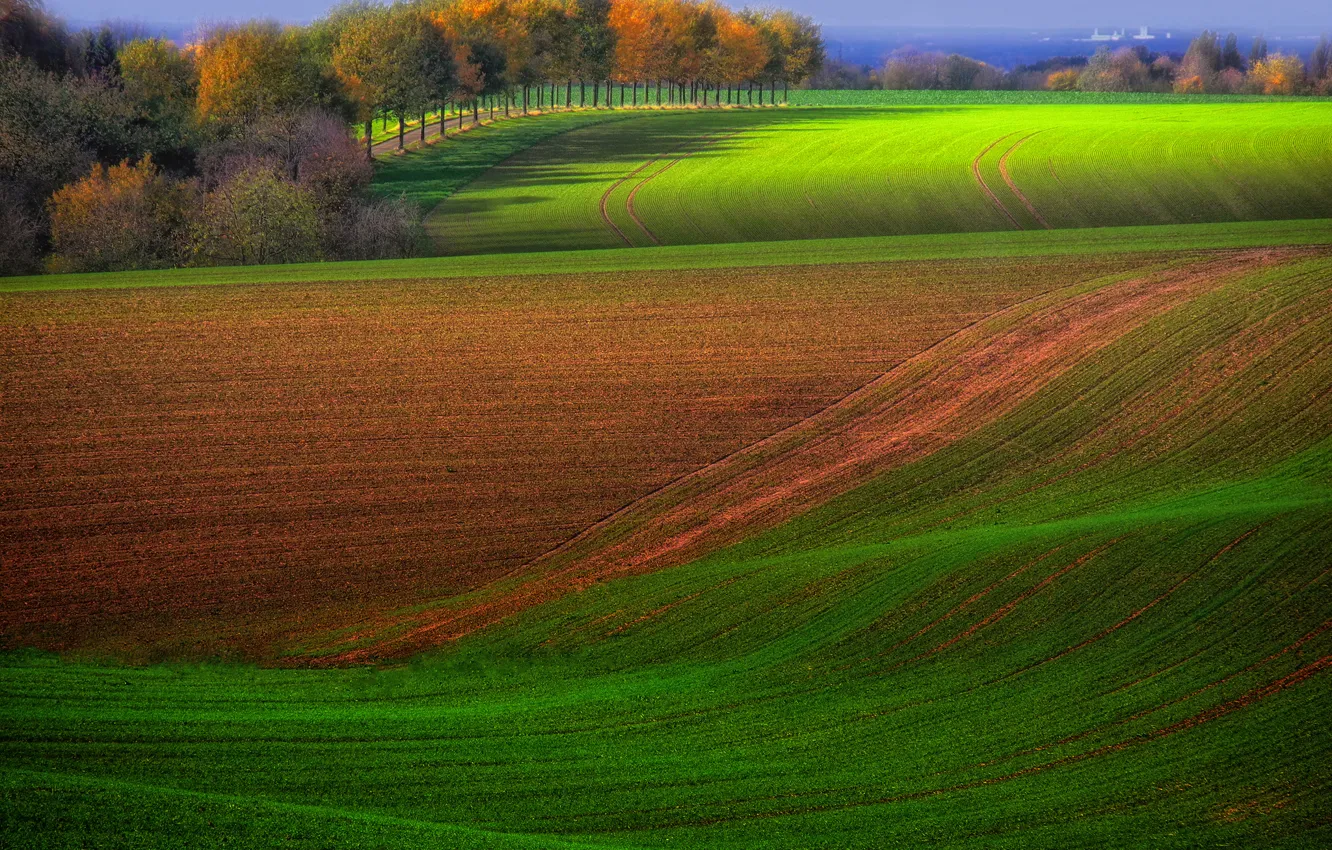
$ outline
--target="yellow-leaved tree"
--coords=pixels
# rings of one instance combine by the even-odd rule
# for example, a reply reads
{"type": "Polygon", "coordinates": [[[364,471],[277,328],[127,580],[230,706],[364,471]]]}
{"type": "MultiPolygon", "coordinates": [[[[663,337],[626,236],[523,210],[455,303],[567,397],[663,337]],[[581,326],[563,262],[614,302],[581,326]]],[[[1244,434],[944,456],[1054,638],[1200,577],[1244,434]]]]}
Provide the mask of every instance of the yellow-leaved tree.
{"type": "Polygon", "coordinates": [[[190,186],[165,179],[149,156],[132,165],[127,161],[108,167],[95,163],[89,175],[58,190],[50,199],[51,235],[54,251],[51,261],[52,270],[64,272],[93,272],[171,267],[184,264],[188,256],[188,222],[193,198],[190,186]]]}

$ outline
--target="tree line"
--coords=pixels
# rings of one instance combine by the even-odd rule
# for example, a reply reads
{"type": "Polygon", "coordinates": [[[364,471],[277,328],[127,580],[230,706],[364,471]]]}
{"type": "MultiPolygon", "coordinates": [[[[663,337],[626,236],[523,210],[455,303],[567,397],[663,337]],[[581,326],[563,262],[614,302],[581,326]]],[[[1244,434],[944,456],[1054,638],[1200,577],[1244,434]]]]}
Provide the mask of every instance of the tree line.
{"type": "Polygon", "coordinates": [[[1321,38],[1305,63],[1299,56],[1271,51],[1265,38],[1255,37],[1247,52],[1241,52],[1236,35],[1203,31],[1182,54],[1156,53],[1143,44],[1114,49],[1103,45],[1091,56],[1057,57],[1007,70],[958,54],[905,51],[890,56],[880,68],[829,62],[806,82],[809,88],[915,90],[1028,90],[1291,95],[1332,95],[1332,46],[1326,36],[1321,38]]]}
{"type": "Polygon", "coordinates": [[[303,27],[259,21],[214,28],[185,46],[112,29],[72,32],[34,0],[0,0],[0,270],[7,274],[387,257],[412,255],[420,245],[419,212],[408,203],[374,198],[368,191],[375,119],[397,118],[399,147],[409,121],[419,121],[424,139],[427,112],[480,120],[480,112],[656,106],[770,105],[819,68],[825,56],[819,29],[810,19],[781,10],[733,11],[710,0],[416,0],[385,5],[354,1],[303,27]]]}

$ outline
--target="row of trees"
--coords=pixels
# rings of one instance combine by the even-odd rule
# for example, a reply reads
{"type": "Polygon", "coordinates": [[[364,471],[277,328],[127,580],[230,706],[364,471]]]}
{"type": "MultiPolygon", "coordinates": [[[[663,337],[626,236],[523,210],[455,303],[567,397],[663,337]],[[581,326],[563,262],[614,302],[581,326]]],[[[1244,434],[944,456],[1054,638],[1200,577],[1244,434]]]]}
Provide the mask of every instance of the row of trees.
{"type": "Polygon", "coordinates": [[[412,253],[420,224],[410,204],[373,199],[368,193],[371,171],[348,126],[363,128],[368,151],[375,118],[398,118],[400,146],[406,122],[448,105],[478,121],[480,108],[523,110],[617,105],[658,104],[715,104],[769,98],[806,78],[824,59],[819,30],[810,20],[784,11],[733,11],[710,0],[417,0],[386,5],[350,2],[307,27],[255,22],[214,29],[185,46],[105,29],[74,33],[43,10],[39,0],[0,0],[0,266],[6,274],[40,269],[85,270],[391,256],[412,253]],[[125,223],[124,234],[98,233],[99,224],[125,223]]]}
{"type": "Polygon", "coordinates": [[[1203,32],[1183,54],[1156,54],[1141,44],[1114,50],[1104,46],[1090,57],[1057,57],[1006,71],[962,55],[906,51],[891,55],[881,68],[830,63],[808,81],[810,88],[857,89],[1032,90],[1206,93],[1309,94],[1332,95],[1332,45],[1324,36],[1305,63],[1295,56],[1268,51],[1266,39],[1256,38],[1247,54],[1240,53],[1237,36],[1203,32]]]}
{"type": "Polygon", "coordinates": [[[369,144],[374,116],[392,114],[400,125],[433,109],[470,105],[474,120],[482,98],[499,99],[505,111],[574,107],[574,83],[578,83],[577,106],[595,105],[616,106],[612,87],[618,85],[619,105],[638,106],[640,87],[653,90],[656,104],[709,103],[739,101],[739,89],[745,85],[750,102],[754,86],[768,86],[771,100],[779,83],[785,89],[803,80],[824,61],[820,30],[810,19],[784,11],[733,11],[710,0],[428,0],[391,6],[345,9],[325,25],[338,30],[329,65],[355,106],[369,144]]]}
{"type": "Polygon", "coordinates": [[[1239,50],[1237,37],[1232,33],[1223,39],[1216,33],[1205,31],[1191,42],[1185,54],[1173,56],[1151,53],[1141,46],[1111,51],[1103,46],[1083,67],[1058,69],[1047,76],[1047,87],[1054,90],[1113,91],[1170,91],[1183,94],[1212,93],[1230,94],[1243,93],[1282,95],[1332,93],[1332,78],[1328,74],[1329,41],[1323,36],[1306,65],[1298,56],[1269,52],[1266,40],[1260,37],[1253,40],[1247,58],[1239,50]]]}
{"type": "Polygon", "coordinates": [[[808,77],[824,60],[819,29],[810,19],[784,11],[733,11],[710,0],[419,0],[386,6],[355,4],[336,8],[328,17],[302,28],[256,24],[216,32],[186,50],[198,75],[197,114],[205,123],[244,124],[263,114],[292,112],[315,102],[339,107],[364,126],[364,139],[369,146],[375,117],[396,117],[400,128],[430,111],[467,106],[476,120],[482,103],[523,110],[583,106],[592,105],[616,106],[611,86],[618,85],[620,105],[638,105],[640,88],[651,87],[658,103],[702,103],[738,100],[739,87],[769,86],[769,98],[808,77]]]}

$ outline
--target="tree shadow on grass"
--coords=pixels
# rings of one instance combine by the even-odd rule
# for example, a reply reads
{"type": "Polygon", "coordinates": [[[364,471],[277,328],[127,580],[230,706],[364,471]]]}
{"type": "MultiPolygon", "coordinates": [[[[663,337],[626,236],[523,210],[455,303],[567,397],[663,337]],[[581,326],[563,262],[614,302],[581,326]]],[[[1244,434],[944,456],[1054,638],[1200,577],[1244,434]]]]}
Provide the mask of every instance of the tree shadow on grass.
{"type": "MultiPolygon", "coordinates": [[[[465,134],[379,162],[372,191],[384,197],[404,197],[418,204],[425,213],[495,167],[525,169],[520,185],[566,185],[605,180],[603,175],[589,174],[581,167],[591,165],[627,165],[626,171],[648,160],[715,135],[780,127],[786,132],[817,131],[816,124],[854,120],[881,120],[890,113],[904,118],[921,115],[921,107],[858,107],[754,108],[715,110],[613,110],[520,117],[471,129],[465,134]]],[[[691,156],[722,156],[729,152],[736,141],[722,139],[691,156]]],[[[929,108],[934,113],[977,109],[982,107],[948,106],[929,108]]]]}

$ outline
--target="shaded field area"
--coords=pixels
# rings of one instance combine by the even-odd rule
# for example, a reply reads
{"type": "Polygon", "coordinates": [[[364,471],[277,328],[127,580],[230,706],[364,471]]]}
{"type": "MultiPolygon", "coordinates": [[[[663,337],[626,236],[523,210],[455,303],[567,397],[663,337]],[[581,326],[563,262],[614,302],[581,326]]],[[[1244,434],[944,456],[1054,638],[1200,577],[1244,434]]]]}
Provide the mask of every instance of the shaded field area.
{"type": "MultiPolygon", "coordinates": [[[[585,111],[503,119],[499,124],[472,124],[470,115],[464,117],[464,131],[456,130],[456,117],[448,122],[448,139],[439,140],[437,125],[432,129],[431,137],[437,149],[410,150],[400,155],[385,155],[377,162],[373,190],[384,198],[406,197],[427,212],[455,191],[505,159],[542,141],[571,130],[624,117],[612,112],[585,111]]],[[[418,140],[414,137],[407,141],[413,143],[418,140]]]]}
{"type": "MultiPolygon", "coordinates": [[[[794,424],[642,497],[530,566],[462,594],[377,615],[305,644],[312,658],[364,660],[442,646],[404,666],[290,670],[221,665],[121,667],[9,652],[0,666],[0,786],[6,839],[19,846],[173,846],[188,834],[193,846],[566,847],[1073,847],[1320,846],[1332,838],[1332,735],[1323,719],[1332,679],[1332,257],[1324,247],[1085,257],[1059,268],[992,262],[989,305],[871,364],[869,377],[794,424]]],[[[911,263],[794,270],[795,282],[745,299],[800,305],[790,316],[806,340],[839,328],[851,342],[858,313],[817,312],[800,299],[877,279],[895,281],[866,322],[892,329],[947,310],[917,308],[983,266],[959,261],[922,286],[911,263]]]]}
{"type": "Polygon", "coordinates": [[[436,207],[425,223],[438,253],[458,254],[811,239],[843,237],[1318,218],[1332,215],[1332,105],[1325,102],[1184,102],[1168,99],[1129,103],[1066,102],[897,104],[874,108],[838,107],[650,113],[574,131],[533,145],[485,172],[436,207]]]}
{"type": "Polygon", "coordinates": [[[0,596],[0,631],[12,643],[144,657],[222,655],[271,658],[298,637],[358,622],[368,614],[460,593],[518,568],[634,500],[824,408],[906,358],[991,311],[1056,286],[1143,263],[1141,256],[1111,256],[1095,261],[975,261],[849,265],[836,269],[740,269],[725,273],[653,273],[13,294],[5,297],[1,324],[0,553],[7,574],[0,596]]]}

